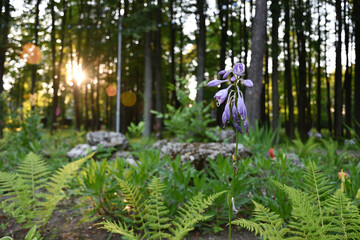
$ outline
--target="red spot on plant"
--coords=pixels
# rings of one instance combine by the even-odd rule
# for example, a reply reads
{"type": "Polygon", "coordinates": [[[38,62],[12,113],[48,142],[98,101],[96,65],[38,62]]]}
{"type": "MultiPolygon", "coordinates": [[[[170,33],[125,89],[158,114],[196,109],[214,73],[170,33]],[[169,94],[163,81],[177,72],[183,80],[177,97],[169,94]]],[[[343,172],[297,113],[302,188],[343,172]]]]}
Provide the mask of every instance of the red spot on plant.
{"type": "Polygon", "coordinates": [[[275,160],[275,156],[273,148],[270,148],[269,150],[269,154],[272,160],[275,160]]]}

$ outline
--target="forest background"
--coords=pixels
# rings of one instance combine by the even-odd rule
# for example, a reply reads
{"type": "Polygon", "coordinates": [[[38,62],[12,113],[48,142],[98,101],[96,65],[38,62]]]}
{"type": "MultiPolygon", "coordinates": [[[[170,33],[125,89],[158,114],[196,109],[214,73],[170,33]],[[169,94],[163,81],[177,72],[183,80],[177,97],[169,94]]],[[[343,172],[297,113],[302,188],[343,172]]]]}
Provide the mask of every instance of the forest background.
{"type": "Polygon", "coordinates": [[[254,81],[254,90],[245,94],[250,123],[271,124],[274,129],[280,126],[285,127],[287,136],[294,139],[296,130],[303,139],[311,128],[315,128],[320,133],[326,131],[336,137],[350,137],[350,127],[360,134],[360,91],[360,57],[360,14],[360,1],[346,0],[275,0],[271,1],[257,0],[180,1],[176,0],[139,1],[79,0],[0,0],[0,94],[0,136],[4,135],[3,128],[11,125],[14,113],[22,115],[34,109],[46,116],[45,125],[51,129],[71,124],[78,130],[115,129],[116,103],[116,90],[119,37],[122,36],[121,69],[121,111],[120,131],[125,132],[130,123],[145,122],[144,136],[148,136],[153,132],[160,132],[163,126],[163,120],[149,110],[165,113],[169,104],[176,108],[193,106],[202,101],[212,105],[211,112],[220,126],[223,106],[217,108],[212,98],[217,90],[204,87],[208,81],[220,78],[217,71],[228,68],[241,61],[246,67],[246,76],[254,81]],[[253,40],[266,44],[259,57],[264,61],[251,61],[251,57],[259,47],[253,40]],[[264,29],[266,34],[256,34],[259,29],[264,29]]]}

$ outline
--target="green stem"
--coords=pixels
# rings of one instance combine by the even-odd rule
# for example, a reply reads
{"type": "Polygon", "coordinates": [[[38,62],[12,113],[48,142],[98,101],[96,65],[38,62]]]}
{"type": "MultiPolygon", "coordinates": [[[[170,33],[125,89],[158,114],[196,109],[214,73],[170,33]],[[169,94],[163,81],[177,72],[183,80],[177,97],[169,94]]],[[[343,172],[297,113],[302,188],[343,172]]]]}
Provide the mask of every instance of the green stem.
{"type": "MultiPolygon", "coordinates": [[[[231,184],[231,191],[229,205],[229,240],[231,240],[231,225],[233,211],[232,210],[232,199],[234,196],[235,186],[236,185],[232,183],[234,182],[236,175],[236,171],[234,167],[233,169],[233,177],[230,184],[231,184]]],[[[233,160],[234,162],[232,163],[236,164],[237,163],[238,149],[238,134],[236,130],[235,129],[236,137],[236,144],[235,155],[233,160]]]]}

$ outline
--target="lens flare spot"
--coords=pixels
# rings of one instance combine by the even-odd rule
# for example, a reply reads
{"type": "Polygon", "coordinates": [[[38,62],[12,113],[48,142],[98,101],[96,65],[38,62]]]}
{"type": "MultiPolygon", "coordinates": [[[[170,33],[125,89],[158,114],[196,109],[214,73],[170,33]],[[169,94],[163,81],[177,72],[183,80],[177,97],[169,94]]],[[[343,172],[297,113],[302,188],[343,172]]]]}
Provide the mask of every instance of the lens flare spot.
{"type": "Polygon", "coordinates": [[[43,59],[43,55],[40,49],[35,45],[31,43],[26,43],[23,48],[22,52],[20,56],[23,59],[29,64],[37,64],[41,63],[43,59]]]}
{"type": "Polygon", "coordinates": [[[133,106],[136,102],[136,95],[132,92],[130,91],[128,91],[121,94],[121,101],[123,105],[129,107],[133,106]]]}
{"type": "Polygon", "coordinates": [[[116,96],[117,92],[117,88],[115,86],[111,85],[110,85],[106,88],[106,92],[109,97],[111,97],[116,96]]]}

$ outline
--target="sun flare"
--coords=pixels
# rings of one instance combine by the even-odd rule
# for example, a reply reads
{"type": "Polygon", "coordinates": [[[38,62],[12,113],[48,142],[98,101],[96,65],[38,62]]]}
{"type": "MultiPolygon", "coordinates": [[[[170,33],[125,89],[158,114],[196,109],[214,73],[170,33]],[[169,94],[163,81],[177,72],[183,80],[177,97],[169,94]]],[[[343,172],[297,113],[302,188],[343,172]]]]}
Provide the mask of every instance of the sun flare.
{"type": "Polygon", "coordinates": [[[69,85],[73,85],[73,80],[75,80],[78,86],[79,85],[80,85],[85,78],[86,77],[84,72],[82,69],[82,65],[77,63],[77,61],[73,61],[71,65],[71,61],[69,61],[66,65],[66,69],[67,75],[66,73],[67,79],[67,81],[69,85]]]}

